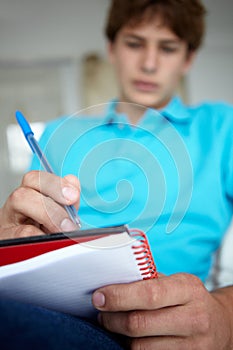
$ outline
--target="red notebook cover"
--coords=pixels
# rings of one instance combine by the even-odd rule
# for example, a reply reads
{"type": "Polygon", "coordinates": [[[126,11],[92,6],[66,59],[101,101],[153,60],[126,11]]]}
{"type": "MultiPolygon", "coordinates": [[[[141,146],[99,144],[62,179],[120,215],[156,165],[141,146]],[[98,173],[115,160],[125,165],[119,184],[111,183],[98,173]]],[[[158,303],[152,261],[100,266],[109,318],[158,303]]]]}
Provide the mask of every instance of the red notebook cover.
{"type": "Polygon", "coordinates": [[[101,237],[107,235],[120,233],[128,231],[126,226],[122,225],[122,226],[99,228],[84,230],[76,231],[68,233],[59,233],[37,236],[13,239],[4,240],[0,241],[0,266],[2,266],[14,263],[34,257],[45,253],[54,250],[66,247],[71,245],[76,244],[87,242],[101,237]]]}

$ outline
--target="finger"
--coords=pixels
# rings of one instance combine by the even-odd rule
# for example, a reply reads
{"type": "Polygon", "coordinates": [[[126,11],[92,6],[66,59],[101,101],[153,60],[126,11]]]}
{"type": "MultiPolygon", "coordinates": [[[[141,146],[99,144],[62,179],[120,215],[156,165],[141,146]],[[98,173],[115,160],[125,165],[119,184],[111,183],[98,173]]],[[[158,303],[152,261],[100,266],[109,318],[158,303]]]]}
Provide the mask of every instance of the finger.
{"type": "Polygon", "coordinates": [[[1,230],[1,240],[4,239],[10,239],[17,238],[35,236],[42,235],[45,233],[37,227],[32,225],[20,225],[18,226],[11,227],[7,228],[4,228],[4,230],[1,230]]]}
{"type": "Polygon", "coordinates": [[[206,318],[203,317],[203,312],[201,308],[195,305],[195,310],[190,306],[177,306],[164,308],[153,311],[143,311],[139,310],[128,312],[102,312],[99,316],[99,320],[102,326],[108,330],[115,333],[123,334],[127,336],[134,337],[161,336],[178,336],[187,337],[202,332],[208,323],[204,324],[206,318]]]}
{"type": "Polygon", "coordinates": [[[193,296],[201,285],[202,290],[204,288],[200,280],[195,276],[187,274],[176,274],[169,276],[163,276],[156,279],[135,282],[127,284],[121,284],[111,285],[98,289],[93,295],[92,300],[93,304],[97,309],[105,311],[118,311],[141,310],[151,310],[169,306],[185,304],[192,300],[193,296]]]}
{"type": "Polygon", "coordinates": [[[63,178],[65,179],[77,189],[78,189],[79,196],[78,197],[78,201],[75,202],[74,205],[77,210],[78,210],[80,202],[80,191],[81,193],[80,183],[77,177],[73,175],[67,175],[63,178]]]}
{"type": "Polygon", "coordinates": [[[71,174],[67,174],[69,175],[64,176],[64,180],[65,179],[72,185],[79,190],[80,193],[80,183],[77,177],[71,174]]]}
{"type": "Polygon", "coordinates": [[[188,339],[180,337],[148,337],[144,338],[135,338],[131,340],[131,348],[135,350],[139,350],[143,349],[150,350],[160,350],[164,349],[169,350],[178,350],[197,349],[203,348],[204,350],[204,348],[201,343],[200,345],[203,347],[199,347],[198,345],[194,346],[191,347],[190,341],[188,339]]]}
{"type": "Polygon", "coordinates": [[[50,198],[42,195],[38,192],[29,188],[25,187],[21,187],[12,193],[9,203],[8,201],[9,208],[8,206],[7,210],[9,213],[9,224],[15,223],[15,225],[20,225],[28,218],[32,220],[40,225],[45,227],[49,232],[66,231],[70,231],[75,230],[76,226],[70,219],[65,209],[50,198]]]}
{"type": "Polygon", "coordinates": [[[41,171],[31,171],[24,175],[22,182],[22,186],[31,188],[51,198],[55,201],[63,205],[69,205],[74,204],[79,202],[80,186],[74,180],[72,176],[69,176],[68,179],[59,177],[53,174],[41,171]]]}

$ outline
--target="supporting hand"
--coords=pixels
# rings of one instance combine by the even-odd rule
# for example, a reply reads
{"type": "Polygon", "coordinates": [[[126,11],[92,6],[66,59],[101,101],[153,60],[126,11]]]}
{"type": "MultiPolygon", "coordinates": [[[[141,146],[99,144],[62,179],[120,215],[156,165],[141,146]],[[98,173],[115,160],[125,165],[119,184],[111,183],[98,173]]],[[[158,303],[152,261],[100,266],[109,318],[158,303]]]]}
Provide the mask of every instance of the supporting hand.
{"type": "Polygon", "coordinates": [[[94,293],[93,298],[93,303],[95,307],[101,311],[99,319],[101,323],[107,330],[125,335],[131,338],[131,349],[146,349],[187,350],[191,349],[206,350],[228,350],[233,349],[232,337],[233,323],[233,287],[220,290],[213,293],[209,293],[199,279],[193,275],[183,274],[176,274],[171,276],[162,276],[157,279],[143,281],[127,284],[112,285],[101,288],[94,293]]]}

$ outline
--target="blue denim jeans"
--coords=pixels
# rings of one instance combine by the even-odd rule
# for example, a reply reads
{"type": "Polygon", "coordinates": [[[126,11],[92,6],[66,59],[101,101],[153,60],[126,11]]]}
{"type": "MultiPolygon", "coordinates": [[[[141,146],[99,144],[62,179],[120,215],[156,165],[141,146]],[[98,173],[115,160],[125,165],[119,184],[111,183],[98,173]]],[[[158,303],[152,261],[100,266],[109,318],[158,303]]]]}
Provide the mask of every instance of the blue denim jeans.
{"type": "Polygon", "coordinates": [[[4,350],[22,349],[25,350],[54,350],[52,349],[61,350],[99,350],[121,350],[125,348],[122,344],[123,338],[114,335],[105,331],[96,324],[80,318],[30,305],[8,300],[0,300],[0,348],[4,350]]]}

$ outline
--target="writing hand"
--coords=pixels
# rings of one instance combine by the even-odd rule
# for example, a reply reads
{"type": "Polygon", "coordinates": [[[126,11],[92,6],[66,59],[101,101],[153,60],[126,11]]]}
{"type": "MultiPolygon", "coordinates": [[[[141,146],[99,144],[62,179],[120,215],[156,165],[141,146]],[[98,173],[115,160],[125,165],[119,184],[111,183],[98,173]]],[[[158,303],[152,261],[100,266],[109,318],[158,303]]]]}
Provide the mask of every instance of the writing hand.
{"type": "Polygon", "coordinates": [[[73,231],[76,227],[69,217],[63,205],[74,205],[77,209],[79,205],[79,200],[80,188],[78,179],[74,175],[69,175],[63,178],[57,176],[46,172],[38,171],[31,171],[24,176],[21,184],[9,197],[0,212],[0,235],[1,239],[6,238],[21,237],[61,231],[73,231]]]}

